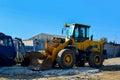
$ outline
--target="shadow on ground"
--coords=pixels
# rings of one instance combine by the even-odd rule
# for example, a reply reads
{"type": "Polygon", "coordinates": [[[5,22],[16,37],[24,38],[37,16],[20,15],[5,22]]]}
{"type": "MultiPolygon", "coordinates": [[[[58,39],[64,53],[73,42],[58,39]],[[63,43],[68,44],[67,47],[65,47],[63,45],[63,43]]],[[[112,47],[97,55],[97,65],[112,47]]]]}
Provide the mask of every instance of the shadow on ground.
{"type": "Polygon", "coordinates": [[[106,65],[102,67],[101,66],[100,70],[105,71],[120,71],[120,65],[106,65]]]}

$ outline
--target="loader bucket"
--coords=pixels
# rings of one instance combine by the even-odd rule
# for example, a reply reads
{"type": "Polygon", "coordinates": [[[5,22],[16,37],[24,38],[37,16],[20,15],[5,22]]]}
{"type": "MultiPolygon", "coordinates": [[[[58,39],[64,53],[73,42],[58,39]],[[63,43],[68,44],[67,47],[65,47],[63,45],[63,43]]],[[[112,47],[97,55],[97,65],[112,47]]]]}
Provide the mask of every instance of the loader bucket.
{"type": "Polygon", "coordinates": [[[47,56],[47,58],[43,60],[42,64],[41,65],[40,70],[46,70],[52,68],[52,57],[51,56],[47,56]]]}
{"type": "Polygon", "coordinates": [[[26,60],[21,63],[23,63],[22,66],[29,66],[29,69],[36,71],[37,70],[46,70],[51,68],[52,66],[52,57],[50,55],[46,55],[46,53],[44,52],[28,52],[27,51],[26,56],[24,60],[26,60]]]}

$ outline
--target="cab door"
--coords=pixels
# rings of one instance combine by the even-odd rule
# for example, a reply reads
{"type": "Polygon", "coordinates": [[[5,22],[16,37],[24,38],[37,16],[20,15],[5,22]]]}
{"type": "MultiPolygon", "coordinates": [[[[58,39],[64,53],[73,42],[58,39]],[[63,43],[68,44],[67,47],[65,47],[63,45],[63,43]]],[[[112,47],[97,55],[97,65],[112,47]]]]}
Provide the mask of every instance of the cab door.
{"type": "Polygon", "coordinates": [[[16,55],[16,52],[14,47],[13,42],[11,37],[4,37],[6,36],[0,38],[0,56],[3,58],[14,59],[16,55]]]}
{"type": "Polygon", "coordinates": [[[75,41],[78,42],[84,42],[84,41],[89,39],[88,35],[87,34],[87,28],[83,26],[76,26],[74,30],[73,36],[75,41]]]}

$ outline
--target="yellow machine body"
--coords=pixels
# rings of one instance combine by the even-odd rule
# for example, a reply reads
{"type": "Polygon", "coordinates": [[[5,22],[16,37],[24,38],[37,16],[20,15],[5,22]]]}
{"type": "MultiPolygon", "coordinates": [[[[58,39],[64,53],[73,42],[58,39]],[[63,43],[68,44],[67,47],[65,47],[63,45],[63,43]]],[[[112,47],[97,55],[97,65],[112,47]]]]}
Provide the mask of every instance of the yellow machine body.
{"type": "MultiPolygon", "coordinates": [[[[92,36],[90,40],[88,35],[90,26],[82,24],[65,24],[65,28],[69,28],[68,29],[67,33],[68,35],[66,39],[64,38],[54,38],[51,40],[46,40],[44,58],[40,56],[37,56],[37,60],[39,58],[40,60],[40,57],[43,63],[40,63],[42,67],[40,70],[50,69],[51,67],[55,67],[56,64],[60,65],[58,66],[64,69],[72,68],[75,64],[77,67],[84,66],[86,61],[87,62],[88,62],[90,66],[95,68],[99,68],[101,67],[104,60],[104,56],[103,53],[104,55],[103,43],[99,41],[93,41],[92,36]],[[51,46],[51,42],[53,43],[51,46]]],[[[36,54],[34,54],[34,56],[30,53],[28,56],[31,62],[33,58],[36,54]],[[32,59],[30,59],[30,55],[32,58],[32,59]]],[[[40,53],[36,53],[38,54],[40,53]]]]}
{"type": "MultiPolygon", "coordinates": [[[[95,47],[91,49],[91,52],[98,52],[102,54],[103,52],[103,43],[99,41],[100,42],[96,41],[87,40],[83,42],[76,42],[73,38],[72,40],[72,45],[76,46],[79,50],[86,51],[89,46],[93,46],[95,47]]],[[[63,49],[69,44],[69,40],[63,43],[61,43],[61,40],[53,40],[54,44],[52,45],[50,45],[49,41],[46,42],[46,46],[45,49],[46,53],[51,55],[52,57],[52,61],[55,61],[56,59],[56,57],[59,51],[63,49]]]]}
{"type": "MultiPolygon", "coordinates": [[[[70,65],[67,65],[72,63],[69,61],[73,61],[72,65],[73,64],[74,64],[78,63],[81,64],[81,62],[83,63],[87,61],[88,63],[89,61],[90,66],[98,68],[101,67],[104,59],[103,58],[103,54],[104,52],[103,47],[103,43],[99,41],[93,41],[92,39],[90,40],[88,39],[87,34],[87,28],[89,28],[89,26],[81,24],[73,24],[72,25],[72,26],[74,25],[73,29],[73,33],[72,36],[68,37],[70,38],[66,40],[65,41],[59,38],[54,39],[56,38],[53,39],[53,41],[52,39],[53,45],[50,45],[50,42],[47,40],[46,42],[45,51],[47,54],[48,55],[52,56],[51,59],[52,57],[52,62],[57,62],[62,68],[71,68],[71,64],[70,67],[68,66],[70,65]],[[77,25],[78,29],[80,27],[81,29],[81,25],[85,30],[84,31],[84,35],[85,35],[82,39],[81,37],[77,37],[81,39],[78,40],[82,40],[83,39],[83,41],[76,41],[79,39],[76,39],[75,34],[76,34],[75,30],[77,25]],[[74,58],[76,60],[73,60],[74,58]],[[68,62],[70,63],[65,63],[68,62]],[[70,60],[71,58],[72,60],[70,60]],[[94,59],[91,59],[92,58],[94,59]]],[[[70,26],[71,26],[71,25],[66,25],[67,27],[70,26]]],[[[80,29],[79,32],[80,34],[80,29]]]]}

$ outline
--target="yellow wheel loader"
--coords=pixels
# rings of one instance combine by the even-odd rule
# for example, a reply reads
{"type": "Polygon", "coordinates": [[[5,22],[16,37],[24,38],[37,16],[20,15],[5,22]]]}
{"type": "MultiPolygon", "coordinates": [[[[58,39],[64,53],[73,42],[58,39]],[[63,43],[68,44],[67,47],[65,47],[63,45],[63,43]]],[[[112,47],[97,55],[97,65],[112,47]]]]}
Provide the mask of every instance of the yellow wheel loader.
{"type": "Polygon", "coordinates": [[[76,24],[65,24],[65,26],[62,32],[66,32],[67,36],[66,40],[65,38],[54,37],[52,40],[52,44],[53,43],[51,46],[51,40],[47,40],[46,43],[45,48],[45,52],[41,53],[42,52],[27,52],[26,56],[23,62],[23,65],[32,65],[37,66],[40,68],[36,70],[44,70],[49,69],[56,66],[57,63],[58,65],[58,66],[64,69],[72,68],[75,64],[77,67],[84,66],[87,61],[91,67],[96,68],[100,68],[102,66],[103,62],[106,57],[107,53],[106,52],[103,48],[103,43],[98,41],[93,41],[93,37],[92,35],[90,40],[89,37],[89,30],[90,26],[88,25],[80,24],[74,23],[76,24]]]}
{"type": "Polygon", "coordinates": [[[50,44],[49,40],[47,40],[45,49],[45,53],[50,56],[51,56],[52,62],[52,67],[54,67],[57,63],[61,68],[66,69],[71,68],[75,65],[79,67],[81,66],[85,66],[84,65],[87,61],[91,67],[96,68],[100,68],[102,66],[103,62],[106,57],[106,52],[103,48],[103,43],[99,41],[93,41],[93,37],[92,35],[90,40],[89,37],[89,30],[90,26],[88,25],[80,24],[74,23],[76,24],[65,24],[65,29],[61,32],[66,31],[67,37],[67,39],[61,38],[53,38],[52,42],[55,44],[51,45],[50,44]]]}

